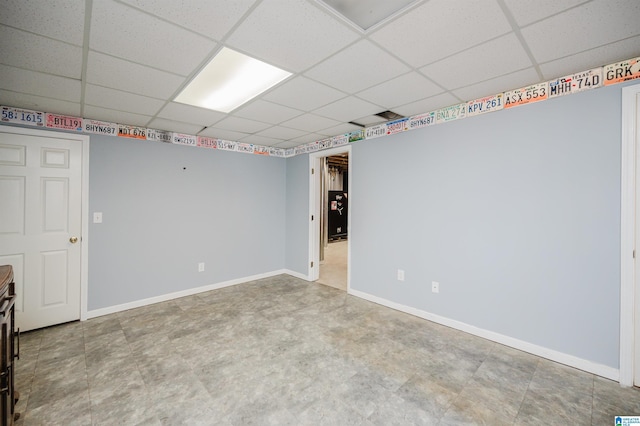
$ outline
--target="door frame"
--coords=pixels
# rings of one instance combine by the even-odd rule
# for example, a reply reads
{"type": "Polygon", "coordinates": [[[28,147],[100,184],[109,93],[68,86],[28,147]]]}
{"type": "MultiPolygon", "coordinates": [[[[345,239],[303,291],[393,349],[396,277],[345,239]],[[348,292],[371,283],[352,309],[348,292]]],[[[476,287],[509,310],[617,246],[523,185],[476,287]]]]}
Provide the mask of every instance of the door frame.
{"type": "Polygon", "coordinates": [[[310,282],[319,279],[320,263],[319,259],[320,255],[319,245],[320,243],[320,203],[320,181],[321,177],[320,168],[321,158],[347,153],[349,157],[348,172],[349,204],[347,215],[347,227],[349,234],[347,241],[347,292],[349,293],[351,289],[351,234],[353,229],[351,225],[352,209],[352,167],[353,159],[352,150],[350,145],[345,145],[309,154],[309,226],[308,271],[307,275],[310,282]]]}
{"type": "Polygon", "coordinates": [[[88,230],[89,216],[89,162],[90,140],[90,136],[74,133],[70,133],[59,131],[34,129],[0,124],[0,132],[31,136],[43,137],[53,139],[75,140],[81,142],[82,151],[81,184],[81,264],[80,278],[80,320],[83,321],[87,319],[88,294],[88,254],[89,234],[88,230]]]}
{"type": "Polygon", "coordinates": [[[640,342],[634,342],[634,334],[636,329],[640,327],[640,315],[634,316],[634,310],[640,309],[640,290],[636,281],[640,274],[634,255],[636,248],[636,239],[640,237],[640,229],[636,229],[636,200],[640,200],[640,185],[637,181],[637,167],[638,143],[640,143],[640,130],[636,121],[637,113],[637,98],[640,94],[640,83],[622,88],[622,127],[621,156],[621,253],[620,320],[620,350],[619,383],[624,386],[634,386],[635,369],[640,368],[640,365],[634,365],[636,351],[640,350],[640,342]]]}

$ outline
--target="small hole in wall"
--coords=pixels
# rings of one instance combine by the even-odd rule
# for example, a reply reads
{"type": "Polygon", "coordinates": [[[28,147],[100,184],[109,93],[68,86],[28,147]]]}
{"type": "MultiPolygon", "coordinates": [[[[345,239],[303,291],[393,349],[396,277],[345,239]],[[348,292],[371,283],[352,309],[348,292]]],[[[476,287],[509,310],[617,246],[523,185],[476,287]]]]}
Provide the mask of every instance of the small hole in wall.
{"type": "Polygon", "coordinates": [[[188,168],[184,167],[183,166],[183,170],[186,170],[188,168]]]}

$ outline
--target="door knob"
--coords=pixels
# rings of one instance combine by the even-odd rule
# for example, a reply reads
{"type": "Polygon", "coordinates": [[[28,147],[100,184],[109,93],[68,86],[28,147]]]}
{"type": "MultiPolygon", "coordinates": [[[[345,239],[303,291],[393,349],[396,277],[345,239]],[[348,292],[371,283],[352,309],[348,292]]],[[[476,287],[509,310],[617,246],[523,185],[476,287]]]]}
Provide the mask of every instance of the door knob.
{"type": "Polygon", "coordinates": [[[78,237],[72,236],[74,237],[72,237],[69,239],[70,243],[74,244],[78,241],[78,237]]]}

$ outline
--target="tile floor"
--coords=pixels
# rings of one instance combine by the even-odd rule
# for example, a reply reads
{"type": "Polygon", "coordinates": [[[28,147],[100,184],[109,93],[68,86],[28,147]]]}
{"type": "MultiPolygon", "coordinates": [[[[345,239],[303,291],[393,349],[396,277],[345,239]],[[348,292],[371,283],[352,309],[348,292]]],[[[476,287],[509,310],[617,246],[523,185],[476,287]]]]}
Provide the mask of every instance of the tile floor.
{"type": "Polygon", "coordinates": [[[341,241],[330,242],[325,249],[324,254],[324,259],[320,263],[319,279],[315,282],[346,291],[347,287],[348,259],[348,240],[339,240],[341,241]]]}
{"type": "Polygon", "coordinates": [[[442,425],[473,424],[500,425],[614,425],[613,415],[640,415],[640,389],[622,388],[616,383],[347,295],[333,288],[282,275],[85,321],[67,324],[22,334],[21,358],[17,363],[17,386],[22,395],[17,408],[22,415],[17,425],[442,425]]]}

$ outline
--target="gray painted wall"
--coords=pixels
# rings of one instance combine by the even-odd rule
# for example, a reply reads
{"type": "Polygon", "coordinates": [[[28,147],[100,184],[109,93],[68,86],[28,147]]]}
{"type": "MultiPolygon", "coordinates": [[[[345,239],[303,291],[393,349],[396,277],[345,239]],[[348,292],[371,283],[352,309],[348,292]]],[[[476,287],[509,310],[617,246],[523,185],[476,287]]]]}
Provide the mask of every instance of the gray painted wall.
{"type": "MultiPolygon", "coordinates": [[[[608,366],[619,367],[620,214],[620,149],[621,85],[620,85],[404,133],[353,144],[353,158],[350,237],[352,246],[351,288],[385,299],[608,366]],[[406,282],[396,281],[396,269],[405,269],[406,282]],[[440,282],[440,294],[431,293],[431,280],[440,282]]],[[[287,181],[308,181],[305,168],[288,166],[302,163],[298,157],[288,160],[287,181]]],[[[295,238],[287,238],[287,253],[308,249],[307,234],[295,233],[295,238]]],[[[307,207],[309,197],[293,200],[288,192],[288,209],[307,207]]],[[[296,263],[287,266],[306,274],[296,263]]],[[[303,195],[299,188],[294,197],[303,195]]]]}
{"type": "Polygon", "coordinates": [[[249,276],[284,269],[285,245],[286,163],[284,159],[159,143],[91,135],[89,207],[91,214],[96,211],[103,212],[103,224],[90,224],[88,311],[249,276]],[[197,272],[197,262],[206,262],[205,272],[197,272]]]}

